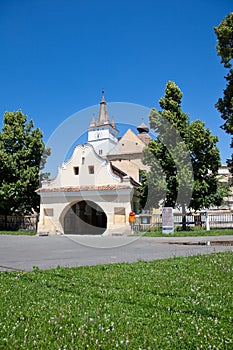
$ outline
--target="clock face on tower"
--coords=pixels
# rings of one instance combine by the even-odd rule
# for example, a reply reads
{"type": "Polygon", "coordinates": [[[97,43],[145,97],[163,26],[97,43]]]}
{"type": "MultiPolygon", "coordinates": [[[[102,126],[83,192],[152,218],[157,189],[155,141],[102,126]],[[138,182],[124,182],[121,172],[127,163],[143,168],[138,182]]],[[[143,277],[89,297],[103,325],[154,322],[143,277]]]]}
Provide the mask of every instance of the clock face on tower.
{"type": "Polygon", "coordinates": [[[98,139],[102,137],[102,133],[99,131],[98,130],[95,134],[95,137],[98,139]]]}

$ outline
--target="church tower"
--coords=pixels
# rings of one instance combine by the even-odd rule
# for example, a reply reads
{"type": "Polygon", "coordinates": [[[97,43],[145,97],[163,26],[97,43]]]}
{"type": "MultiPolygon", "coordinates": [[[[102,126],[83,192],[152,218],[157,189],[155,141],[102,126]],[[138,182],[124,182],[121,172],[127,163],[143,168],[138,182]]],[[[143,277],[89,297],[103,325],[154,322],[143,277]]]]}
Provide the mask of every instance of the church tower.
{"type": "Polygon", "coordinates": [[[119,131],[116,129],[114,120],[110,121],[104,96],[104,89],[102,92],[102,98],[100,104],[99,115],[97,121],[93,116],[90,124],[88,130],[88,143],[92,145],[97,153],[101,156],[105,157],[112,148],[115,147],[118,142],[117,138],[119,131]]]}
{"type": "Polygon", "coordinates": [[[137,136],[147,145],[148,145],[149,141],[150,143],[151,138],[149,134],[149,129],[146,125],[142,119],[142,123],[137,127],[137,129],[139,133],[137,136]]]}

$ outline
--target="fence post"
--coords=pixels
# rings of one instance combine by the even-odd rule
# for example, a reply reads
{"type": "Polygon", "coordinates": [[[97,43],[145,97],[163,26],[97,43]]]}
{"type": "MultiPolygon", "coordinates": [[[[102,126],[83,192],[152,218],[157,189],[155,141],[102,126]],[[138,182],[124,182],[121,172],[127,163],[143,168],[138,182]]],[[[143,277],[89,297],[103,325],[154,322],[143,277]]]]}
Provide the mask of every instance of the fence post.
{"type": "Polygon", "coordinates": [[[210,229],[209,215],[208,211],[206,211],[206,230],[209,231],[210,229]]]}

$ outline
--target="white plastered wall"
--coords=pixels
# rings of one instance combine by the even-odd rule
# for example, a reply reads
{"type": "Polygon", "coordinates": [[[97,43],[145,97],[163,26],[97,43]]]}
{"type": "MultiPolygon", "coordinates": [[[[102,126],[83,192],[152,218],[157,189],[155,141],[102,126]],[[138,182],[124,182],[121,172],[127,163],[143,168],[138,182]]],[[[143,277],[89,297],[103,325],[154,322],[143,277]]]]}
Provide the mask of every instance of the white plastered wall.
{"type": "Polygon", "coordinates": [[[39,233],[47,232],[50,234],[64,234],[64,217],[69,208],[75,203],[82,200],[88,200],[97,203],[103,210],[107,217],[107,229],[105,234],[121,233],[125,233],[130,231],[128,220],[128,216],[131,209],[131,201],[133,193],[133,187],[128,179],[123,183],[121,178],[112,172],[110,163],[97,155],[91,145],[86,144],[77,146],[74,151],[70,159],[59,168],[56,178],[51,181],[44,182],[39,192],[41,197],[40,214],[40,218],[38,228],[39,233]],[[125,219],[120,221],[115,219],[115,213],[119,209],[124,209],[125,219]],[[99,186],[106,187],[106,189],[98,190],[94,189],[99,186]],[[89,167],[94,167],[94,173],[92,174],[89,167]],[[112,185],[115,189],[108,189],[108,185],[112,185]],[[75,174],[74,168],[78,168],[78,174],[75,174]],[[126,188],[116,188],[124,184],[126,188]],[[66,189],[73,187],[72,192],[66,189]]]}

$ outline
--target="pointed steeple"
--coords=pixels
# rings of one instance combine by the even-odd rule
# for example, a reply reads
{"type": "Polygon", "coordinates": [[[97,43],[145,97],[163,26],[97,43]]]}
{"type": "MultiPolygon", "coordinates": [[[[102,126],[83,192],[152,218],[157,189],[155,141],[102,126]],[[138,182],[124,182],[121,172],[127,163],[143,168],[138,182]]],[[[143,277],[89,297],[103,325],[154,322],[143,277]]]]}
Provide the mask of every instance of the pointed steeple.
{"type": "Polygon", "coordinates": [[[113,128],[116,128],[115,124],[114,117],[112,117],[112,123],[111,124],[113,128]]]}
{"type": "Polygon", "coordinates": [[[106,103],[104,95],[104,87],[102,90],[102,96],[101,103],[105,103],[106,105],[106,103]]]}
{"type": "Polygon", "coordinates": [[[110,122],[106,105],[106,102],[104,96],[104,88],[102,91],[102,98],[100,104],[99,117],[98,115],[97,125],[111,124],[110,123],[110,122]]]}
{"type": "Polygon", "coordinates": [[[142,117],[142,122],[137,128],[137,129],[140,134],[143,133],[148,133],[149,131],[149,129],[144,122],[144,120],[142,117]]]}
{"type": "Polygon", "coordinates": [[[139,131],[138,137],[138,139],[139,137],[141,141],[143,141],[147,146],[148,144],[151,140],[151,138],[149,134],[149,129],[145,123],[144,124],[144,120],[142,117],[142,123],[137,127],[138,133],[139,131]]]}
{"type": "Polygon", "coordinates": [[[88,129],[88,141],[94,148],[97,154],[101,155],[101,157],[105,157],[111,149],[117,145],[118,141],[118,136],[117,138],[119,132],[116,128],[115,124],[114,119],[110,120],[108,113],[105,99],[104,94],[104,90],[102,90],[102,96],[100,104],[99,115],[96,121],[93,115],[90,125],[88,129]]]}
{"type": "Polygon", "coordinates": [[[95,119],[94,114],[93,114],[91,122],[89,126],[90,127],[95,127],[96,126],[96,122],[95,119]]]}

